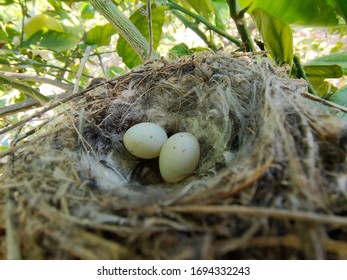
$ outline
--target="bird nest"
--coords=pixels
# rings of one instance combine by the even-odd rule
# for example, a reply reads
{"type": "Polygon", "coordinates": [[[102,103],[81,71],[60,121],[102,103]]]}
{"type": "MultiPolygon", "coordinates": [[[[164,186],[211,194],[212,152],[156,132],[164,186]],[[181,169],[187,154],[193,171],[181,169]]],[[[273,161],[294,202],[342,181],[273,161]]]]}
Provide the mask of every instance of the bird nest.
{"type": "Polygon", "coordinates": [[[307,86],[305,80],[289,79],[285,69],[276,67],[261,54],[225,53],[206,52],[174,61],[162,59],[146,63],[124,75],[108,81],[98,79],[84,91],[66,98],[53,118],[42,113],[59,105],[55,104],[34,115],[43,122],[33,130],[26,130],[23,125],[6,154],[7,164],[2,167],[1,208],[5,214],[0,225],[0,231],[3,238],[1,249],[3,258],[44,259],[338,259],[347,258],[347,165],[346,161],[347,141],[347,123],[331,114],[335,109],[306,98],[307,86]],[[185,131],[194,135],[200,143],[201,155],[198,167],[190,176],[175,185],[162,181],[158,168],[158,159],[140,160],[129,154],[122,143],[123,135],[128,128],[140,122],[153,122],[164,128],[168,135],[185,131]]]}

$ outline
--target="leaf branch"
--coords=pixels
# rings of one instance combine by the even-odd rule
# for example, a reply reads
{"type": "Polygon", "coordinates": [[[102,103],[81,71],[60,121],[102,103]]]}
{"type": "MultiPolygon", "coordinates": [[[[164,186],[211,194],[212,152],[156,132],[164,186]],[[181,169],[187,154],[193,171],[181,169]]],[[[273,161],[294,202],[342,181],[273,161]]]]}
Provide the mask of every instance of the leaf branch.
{"type": "Polygon", "coordinates": [[[27,96],[31,97],[37,100],[43,104],[49,102],[50,98],[46,97],[48,96],[43,95],[38,91],[33,88],[29,85],[16,79],[5,76],[0,74],[0,82],[10,85],[13,88],[18,90],[23,93],[27,96]]]}
{"type": "Polygon", "coordinates": [[[210,41],[207,37],[204,32],[203,32],[198,28],[197,24],[190,21],[180,13],[175,10],[172,10],[172,12],[178,19],[182,21],[182,22],[185,26],[193,31],[205,42],[208,47],[215,51],[216,49],[217,51],[217,47],[212,43],[210,41]]]}
{"type": "Polygon", "coordinates": [[[230,15],[236,25],[236,27],[241,37],[242,41],[244,45],[244,49],[249,52],[252,52],[256,50],[256,49],[251,38],[250,33],[245,20],[244,15],[245,13],[249,8],[252,4],[252,3],[244,9],[240,11],[238,10],[237,5],[237,0],[227,0],[227,3],[229,6],[230,15]]]}
{"type": "Polygon", "coordinates": [[[49,78],[38,75],[23,73],[10,72],[0,71],[0,75],[2,75],[10,78],[14,78],[19,80],[30,81],[36,82],[42,84],[49,84],[57,87],[62,89],[66,91],[68,91],[72,89],[71,85],[69,85],[63,82],[58,80],[54,80],[49,78]]]}
{"type": "MultiPolygon", "coordinates": [[[[116,29],[121,36],[129,43],[141,59],[143,61],[147,60],[148,52],[149,48],[150,50],[150,45],[144,37],[131,21],[114,5],[112,1],[108,0],[91,0],[90,2],[96,10],[102,14],[116,29]]],[[[159,54],[152,50],[151,58],[155,59],[159,58],[159,54]]]]}
{"type": "Polygon", "coordinates": [[[168,0],[168,6],[170,9],[177,10],[195,19],[199,22],[203,24],[210,29],[216,33],[222,36],[235,44],[239,47],[242,47],[243,45],[242,41],[241,41],[234,37],[228,34],[219,28],[210,23],[210,22],[203,17],[188,10],[172,1],[173,0],[168,0]]]}
{"type": "Polygon", "coordinates": [[[148,50],[147,57],[146,59],[148,60],[152,57],[153,43],[153,37],[152,20],[151,3],[151,1],[149,0],[147,0],[146,10],[147,14],[148,27],[149,35],[149,46],[148,50]]]}

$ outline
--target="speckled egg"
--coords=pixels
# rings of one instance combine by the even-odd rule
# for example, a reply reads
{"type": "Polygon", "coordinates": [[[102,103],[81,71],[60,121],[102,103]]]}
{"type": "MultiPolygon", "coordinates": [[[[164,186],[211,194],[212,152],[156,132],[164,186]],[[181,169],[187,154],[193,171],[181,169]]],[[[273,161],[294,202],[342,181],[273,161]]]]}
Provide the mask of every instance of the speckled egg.
{"type": "Polygon", "coordinates": [[[182,132],[173,135],[165,142],[161,150],[159,158],[159,166],[161,175],[166,182],[173,183],[179,182],[191,174],[197,167],[199,162],[200,156],[200,147],[199,143],[195,137],[191,134],[186,132],[182,132]]]}
{"type": "Polygon", "coordinates": [[[158,125],[154,123],[147,122],[143,122],[135,125],[128,129],[124,135],[123,140],[125,146],[128,151],[135,156],[140,158],[147,159],[152,159],[158,157],[160,153],[162,147],[165,142],[168,138],[166,133],[163,128],[158,125]]]}

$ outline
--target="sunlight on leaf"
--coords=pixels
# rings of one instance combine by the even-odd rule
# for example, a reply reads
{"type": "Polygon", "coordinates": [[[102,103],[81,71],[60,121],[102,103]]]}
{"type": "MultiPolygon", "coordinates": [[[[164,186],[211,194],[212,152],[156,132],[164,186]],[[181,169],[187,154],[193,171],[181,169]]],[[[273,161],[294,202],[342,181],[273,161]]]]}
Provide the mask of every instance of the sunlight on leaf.
{"type": "Polygon", "coordinates": [[[266,47],[271,51],[270,54],[280,66],[283,62],[289,65],[292,65],[293,57],[293,37],[291,28],[285,23],[278,18],[271,15],[265,11],[261,9],[256,9],[253,11],[253,15],[258,27],[261,34],[265,42],[266,47]]]}
{"type": "Polygon", "coordinates": [[[39,31],[44,31],[53,30],[59,32],[64,32],[64,30],[63,26],[60,21],[52,17],[45,14],[40,14],[31,18],[24,26],[24,32],[27,37],[28,38],[39,31]]]}
{"type": "Polygon", "coordinates": [[[252,1],[253,3],[249,11],[252,15],[252,13],[255,9],[260,8],[274,16],[279,18],[288,24],[295,24],[311,26],[334,26],[338,24],[338,20],[337,15],[333,7],[327,4],[326,0],[275,0],[238,0],[242,8],[247,7],[252,1]]]}

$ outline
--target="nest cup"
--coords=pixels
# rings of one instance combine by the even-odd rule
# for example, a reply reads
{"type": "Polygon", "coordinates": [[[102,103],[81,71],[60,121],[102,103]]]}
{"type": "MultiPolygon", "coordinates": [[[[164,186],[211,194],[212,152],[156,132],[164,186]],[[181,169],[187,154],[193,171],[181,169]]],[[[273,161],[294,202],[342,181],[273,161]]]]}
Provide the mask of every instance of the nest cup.
{"type": "Polygon", "coordinates": [[[278,68],[260,54],[216,53],[206,52],[174,61],[161,60],[149,62],[114,80],[96,80],[97,85],[91,85],[84,95],[78,95],[65,114],[52,120],[39,135],[21,150],[15,151],[3,177],[7,192],[7,241],[4,251],[9,258],[96,259],[132,258],[159,259],[234,258],[286,259],[347,258],[347,198],[346,153],[347,123],[331,114],[336,110],[303,97],[308,89],[305,81],[288,78],[285,68],[278,68]],[[123,146],[123,136],[127,129],[140,122],[152,122],[162,126],[169,136],[179,132],[189,132],[198,139],[201,149],[201,156],[197,170],[190,176],[176,184],[165,183],[160,176],[157,159],[143,160],[134,157],[123,146]]]}

